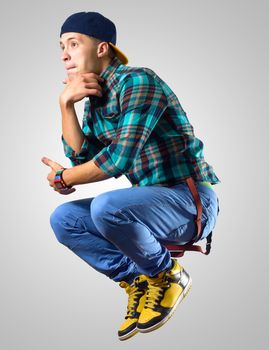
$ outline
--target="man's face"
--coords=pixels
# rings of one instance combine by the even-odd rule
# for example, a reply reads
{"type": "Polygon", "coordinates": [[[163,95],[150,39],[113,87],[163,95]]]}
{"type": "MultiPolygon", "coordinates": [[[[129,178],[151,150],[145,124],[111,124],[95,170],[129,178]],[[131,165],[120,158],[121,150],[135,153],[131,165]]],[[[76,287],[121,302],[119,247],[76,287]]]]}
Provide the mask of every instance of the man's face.
{"type": "Polygon", "coordinates": [[[62,49],[62,56],[61,58],[65,66],[68,75],[78,72],[83,73],[92,72],[97,73],[99,68],[99,63],[97,53],[97,44],[88,36],[83,34],[77,33],[70,32],[62,34],[60,41],[60,45],[62,49]]]}

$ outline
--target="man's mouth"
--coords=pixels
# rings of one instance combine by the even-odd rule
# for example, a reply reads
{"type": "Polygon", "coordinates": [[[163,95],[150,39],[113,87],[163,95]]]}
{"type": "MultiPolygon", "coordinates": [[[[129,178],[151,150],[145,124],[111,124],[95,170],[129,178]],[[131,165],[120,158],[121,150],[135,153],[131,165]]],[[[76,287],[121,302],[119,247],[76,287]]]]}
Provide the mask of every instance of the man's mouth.
{"type": "Polygon", "coordinates": [[[69,66],[71,67],[66,67],[67,72],[68,71],[76,68],[76,66],[69,66]]]}

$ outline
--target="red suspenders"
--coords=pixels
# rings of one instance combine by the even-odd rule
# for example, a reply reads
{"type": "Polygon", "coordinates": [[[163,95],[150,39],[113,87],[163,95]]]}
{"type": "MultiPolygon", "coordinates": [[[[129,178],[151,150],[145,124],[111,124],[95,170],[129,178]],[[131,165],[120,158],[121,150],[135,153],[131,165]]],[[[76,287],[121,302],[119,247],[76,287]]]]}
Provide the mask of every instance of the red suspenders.
{"type": "Polygon", "coordinates": [[[196,242],[200,239],[201,233],[201,226],[202,208],[202,204],[200,198],[200,196],[197,190],[194,180],[190,177],[186,179],[186,182],[193,196],[196,205],[197,211],[197,215],[195,220],[197,228],[197,232],[196,236],[193,240],[193,241],[184,245],[170,244],[164,244],[164,245],[170,252],[172,257],[180,257],[184,255],[185,251],[198,251],[206,255],[210,254],[212,237],[212,231],[207,237],[207,239],[206,250],[204,251],[201,246],[195,245],[193,244],[196,242]]]}

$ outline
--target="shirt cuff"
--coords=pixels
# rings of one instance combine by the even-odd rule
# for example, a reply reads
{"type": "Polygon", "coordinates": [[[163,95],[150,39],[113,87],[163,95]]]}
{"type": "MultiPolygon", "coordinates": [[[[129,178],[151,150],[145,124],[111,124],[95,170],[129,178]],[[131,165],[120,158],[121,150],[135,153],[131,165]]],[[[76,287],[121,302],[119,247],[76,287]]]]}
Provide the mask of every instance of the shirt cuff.
{"type": "Polygon", "coordinates": [[[65,156],[69,158],[73,167],[77,165],[83,164],[89,160],[89,144],[87,139],[85,138],[82,145],[80,150],[78,153],[69,146],[62,135],[62,141],[64,149],[65,156]]]}
{"type": "Polygon", "coordinates": [[[112,160],[110,155],[107,149],[106,148],[102,150],[99,153],[93,157],[92,160],[96,166],[97,166],[105,173],[111,177],[118,178],[124,173],[118,168],[117,168],[112,160]]]}

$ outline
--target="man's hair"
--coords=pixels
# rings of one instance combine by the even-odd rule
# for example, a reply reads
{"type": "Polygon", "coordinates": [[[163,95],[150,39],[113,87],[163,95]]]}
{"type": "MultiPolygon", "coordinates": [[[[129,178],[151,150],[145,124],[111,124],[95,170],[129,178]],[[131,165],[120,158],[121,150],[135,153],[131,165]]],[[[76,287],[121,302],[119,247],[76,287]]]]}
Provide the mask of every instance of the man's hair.
{"type": "MultiPolygon", "coordinates": [[[[108,42],[108,57],[110,57],[112,59],[116,56],[115,51],[109,44],[108,42]]],[[[91,37],[91,38],[96,44],[97,45],[101,43],[102,42],[103,42],[102,40],[94,38],[95,37],[91,37]]]]}

